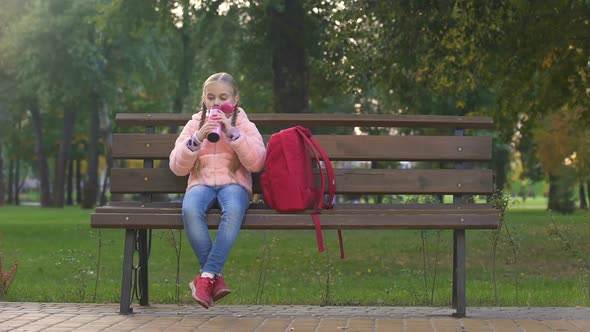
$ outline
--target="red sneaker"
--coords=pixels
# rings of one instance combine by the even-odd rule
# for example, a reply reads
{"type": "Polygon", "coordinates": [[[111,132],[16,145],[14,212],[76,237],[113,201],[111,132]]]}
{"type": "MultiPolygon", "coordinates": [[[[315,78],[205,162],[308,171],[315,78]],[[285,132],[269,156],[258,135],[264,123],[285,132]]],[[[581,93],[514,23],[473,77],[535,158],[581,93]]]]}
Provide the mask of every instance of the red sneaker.
{"type": "Polygon", "coordinates": [[[217,301],[229,294],[231,293],[231,292],[226,285],[222,276],[218,276],[218,277],[215,281],[212,292],[212,299],[213,301],[217,301]]]}
{"type": "Polygon", "coordinates": [[[212,290],[215,282],[214,278],[202,277],[199,275],[196,279],[189,283],[189,287],[191,290],[192,297],[202,306],[207,309],[211,306],[211,300],[212,300],[211,296],[212,290]]]}

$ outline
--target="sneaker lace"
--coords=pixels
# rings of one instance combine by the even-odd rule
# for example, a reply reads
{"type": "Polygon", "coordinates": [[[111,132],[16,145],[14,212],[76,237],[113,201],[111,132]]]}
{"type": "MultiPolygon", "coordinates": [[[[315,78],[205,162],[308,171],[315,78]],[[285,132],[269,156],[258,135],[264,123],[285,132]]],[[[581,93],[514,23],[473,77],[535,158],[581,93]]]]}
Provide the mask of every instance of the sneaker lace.
{"type": "Polygon", "coordinates": [[[210,293],[214,285],[214,279],[212,278],[202,278],[204,279],[204,283],[207,291],[210,293]]]}
{"type": "Polygon", "coordinates": [[[213,287],[215,283],[215,279],[212,278],[208,280],[208,283],[210,287],[213,287]]]}

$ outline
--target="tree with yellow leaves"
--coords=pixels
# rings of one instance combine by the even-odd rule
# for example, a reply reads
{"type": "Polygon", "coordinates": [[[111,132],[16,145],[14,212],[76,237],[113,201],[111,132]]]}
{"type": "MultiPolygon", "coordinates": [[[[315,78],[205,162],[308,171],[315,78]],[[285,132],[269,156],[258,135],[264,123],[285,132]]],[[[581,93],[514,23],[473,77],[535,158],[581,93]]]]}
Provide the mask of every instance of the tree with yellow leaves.
{"type": "MultiPolygon", "coordinates": [[[[567,103],[556,112],[548,114],[539,124],[533,133],[538,146],[538,157],[544,170],[550,179],[549,199],[548,208],[556,211],[568,213],[573,212],[573,203],[575,180],[579,181],[582,187],[590,172],[590,129],[586,128],[581,120],[586,109],[580,105],[572,107],[567,103]]],[[[585,193],[579,198],[585,202],[585,193]]]]}

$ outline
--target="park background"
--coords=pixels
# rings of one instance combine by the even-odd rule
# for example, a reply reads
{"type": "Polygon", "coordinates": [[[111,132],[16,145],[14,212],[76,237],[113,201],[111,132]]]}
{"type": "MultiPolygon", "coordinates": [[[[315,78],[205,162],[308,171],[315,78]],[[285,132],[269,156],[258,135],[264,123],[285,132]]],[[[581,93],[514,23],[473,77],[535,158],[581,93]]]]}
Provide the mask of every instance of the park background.
{"type": "MultiPolygon", "coordinates": [[[[0,298],[5,301],[118,302],[122,262],[123,231],[90,229],[89,224],[91,209],[109,203],[109,146],[116,113],[196,113],[203,80],[214,72],[227,71],[237,79],[243,108],[250,113],[335,113],[472,115],[493,117],[495,123],[493,155],[494,184],[499,193],[492,202],[506,211],[499,231],[467,231],[467,296],[469,305],[536,306],[587,306],[590,302],[590,217],[588,206],[590,163],[590,82],[590,4],[586,1],[374,1],[370,0],[314,1],[278,0],[243,1],[93,0],[3,0],[0,6],[0,203],[0,298]]],[[[224,271],[234,293],[225,303],[372,305],[450,305],[452,234],[448,231],[345,231],[346,260],[338,260],[336,235],[326,231],[328,252],[318,254],[312,232],[243,231],[224,271]]],[[[180,231],[154,231],[150,276],[152,303],[191,303],[185,284],[197,274],[194,256],[180,231]]],[[[422,197],[393,197],[395,201],[429,199],[422,197]]]]}

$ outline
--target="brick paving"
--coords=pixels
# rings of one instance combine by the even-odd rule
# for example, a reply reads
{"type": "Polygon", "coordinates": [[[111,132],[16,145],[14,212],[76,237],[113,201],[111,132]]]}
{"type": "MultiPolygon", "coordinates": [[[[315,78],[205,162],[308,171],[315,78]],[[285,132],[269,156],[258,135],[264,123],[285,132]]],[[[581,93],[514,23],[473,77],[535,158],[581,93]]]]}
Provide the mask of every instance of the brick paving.
{"type": "Polygon", "coordinates": [[[426,307],[351,307],[285,306],[217,305],[206,311],[197,305],[168,305],[156,304],[149,307],[134,306],[134,313],[126,316],[118,314],[118,304],[81,304],[0,302],[0,331],[241,331],[270,332],[280,331],[293,332],[351,331],[392,332],[503,331],[528,332],[561,331],[590,332],[590,307],[561,308],[551,307],[530,308],[522,307],[467,307],[468,318],[451,318],[452,310],[448,308],[426,307]]]}

